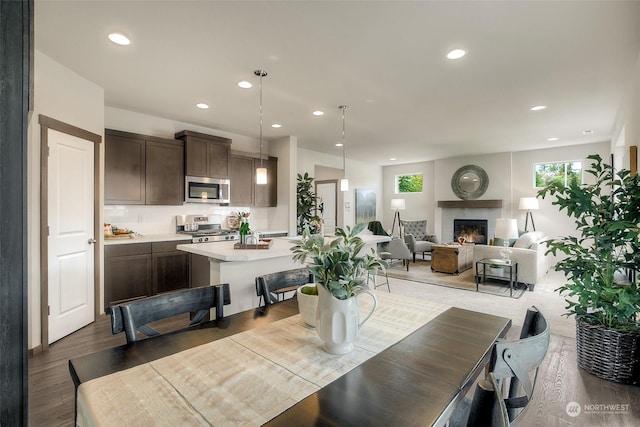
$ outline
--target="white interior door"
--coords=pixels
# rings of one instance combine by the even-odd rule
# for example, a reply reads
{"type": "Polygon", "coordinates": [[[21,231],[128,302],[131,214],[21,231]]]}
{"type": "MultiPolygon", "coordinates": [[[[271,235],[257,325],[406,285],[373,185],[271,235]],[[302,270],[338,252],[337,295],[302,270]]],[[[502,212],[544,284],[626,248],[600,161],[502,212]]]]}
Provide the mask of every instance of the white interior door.
{"type": "Polygon", "coordinates": [[[322,216],[324,223],[324,234],[334,234],[336,226],[337,205],[336,194],[337,189],[336,182],[332,181],[333,182],[316,182],[316,196],[323,202],[324,208],[322,216]]]}
{"type": "Polygon", "coordinates": [[[48,251],[48,293],[49,315],[48,330],[49,344],[81,328],[94,320],[94,213],[94,144],[90,141],[49,129],[48,139],[49,145],[48,174],[48,212],[49,228],[48,251]]]}

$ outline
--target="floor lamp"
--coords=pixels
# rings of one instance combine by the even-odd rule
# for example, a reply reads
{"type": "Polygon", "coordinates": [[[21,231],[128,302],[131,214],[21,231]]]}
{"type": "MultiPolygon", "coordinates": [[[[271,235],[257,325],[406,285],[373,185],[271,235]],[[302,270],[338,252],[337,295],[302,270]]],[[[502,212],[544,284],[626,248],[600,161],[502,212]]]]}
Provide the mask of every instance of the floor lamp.
{"type": "Polygon", "coordinates": [[[392,237],[394,232],[396,221],[397,219],[399,232],[399,237],[402,237],[401,234],[400,213],[398,212],[401,210],[405,210],[406,206],[405,203],[405,199],[391,199],[391,209],[395,211],[393,225],[391,231],[392,237]]]}
{"type": "Polygon", "coordinates": [[[521,197],[519,203],[519,210],[527,210],[525,222],[525,229],[524,227],[525,232],[528,231],[528,223],[530,217],[531,219],[532,226],[534,231],[536,231],[535,225],[532,214],[531,210],[539,210],[539,205],[537,197],[521,197]]]}

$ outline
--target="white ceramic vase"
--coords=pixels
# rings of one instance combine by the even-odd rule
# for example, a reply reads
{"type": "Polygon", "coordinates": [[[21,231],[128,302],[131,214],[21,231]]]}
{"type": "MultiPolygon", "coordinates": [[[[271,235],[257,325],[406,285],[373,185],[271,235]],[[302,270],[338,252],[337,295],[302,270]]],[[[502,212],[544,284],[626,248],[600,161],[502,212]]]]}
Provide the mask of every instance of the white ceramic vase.
{"type": "Polygon", "coordinates": [[[318,284],[318,304],[316,318],[316,330],[323,343],[323,349],[329,353],[334,354],[344,354],[353,351],[353,342],[357,339],[361,327],[369,318],[373,313],[377,305],[377,300],[374,294],[367,290],[359,291],[357,295],[351,298],[344,300],[337,299],[328,291],[322,286],[318,284]],[[358,297],[364,294],[369,294],[373,299],[373,306],[369,314],[360,322],[359,318],[358,297]]]}
{"type": "Polygon", "coordinates": [[[315,327],[316,325],[316,317],[318,302],[319,298],[318,295],[311,295],[301,292],[303,287],[316,287],[315,283],[301,286],[297,290],[297,295],[296,297],[298,302],[299,312],[303,320],[308,326],[315,327]]]}

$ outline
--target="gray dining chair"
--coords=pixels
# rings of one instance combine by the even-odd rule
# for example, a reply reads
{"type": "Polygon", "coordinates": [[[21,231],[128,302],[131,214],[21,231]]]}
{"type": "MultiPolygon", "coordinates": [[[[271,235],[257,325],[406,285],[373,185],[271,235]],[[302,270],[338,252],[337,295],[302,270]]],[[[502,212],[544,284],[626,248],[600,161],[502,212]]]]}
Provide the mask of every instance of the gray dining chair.
{"type": "Polygon", "coordinates": [[[285,299],[285,294],[289,292],[294,292],[302,285],[314,282],[314,277],[306,267],[262,275],[255,278],[256,290],[256,294],[259,298],[259,306],[262,306],[264,300],[264,306],[279,302],[280,298],[285,299]]]}
{"type": "Polygon", "coordinates": [[[223,319],[223,305],[230,304],[229,284],[207,286],[180,290],[139,299],[117,305],[111,307],[111,326],[113,335],[125,331],[127,343],[138,341],[137,331],[148,337],[160,335],[158,331],[147,325],[153,322],[186,313],[195,313],[187,326],[194,326],[208,319],[207,316],[212,308],[216,308],[216,320],[223,319]]]}
{"type": "Polygon", "coordinates": [[[533,306],[527,310],[519,339],[514,341],[499,340],[494,344],[486,378],[478,382],[474,395],[473,400],[465,399],[459,404],[449,422],[450,427],[466,426],[483,427],[509,426],[518,422],[533,398],[537,377],[538,370],[547,352],[550,338],[550,331],[548,323],[544,315],[533,306]]]}

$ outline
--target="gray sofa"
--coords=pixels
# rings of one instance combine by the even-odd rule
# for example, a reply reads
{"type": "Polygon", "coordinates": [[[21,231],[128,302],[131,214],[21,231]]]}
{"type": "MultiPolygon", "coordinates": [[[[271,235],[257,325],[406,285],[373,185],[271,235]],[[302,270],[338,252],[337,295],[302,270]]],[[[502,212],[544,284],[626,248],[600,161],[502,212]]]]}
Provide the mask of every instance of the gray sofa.
{"type": "MultiPolygon", "coordinates": [[[[541,277],[547,273],[551,265],[551,257],[546,255],[547,245],[543,242],[549,239],[543,232],[539,231],[523,233],[514,243],[511,247],[511,260],[518,262],[518,282],[526,284],[529,290],[532,290],[541,277]]],[[[473,252],[473,257],[474,263],[479,260],[484,258],[495,259],[501,259],[501,255],[502,245],[475,245],[473,252]]]]}

